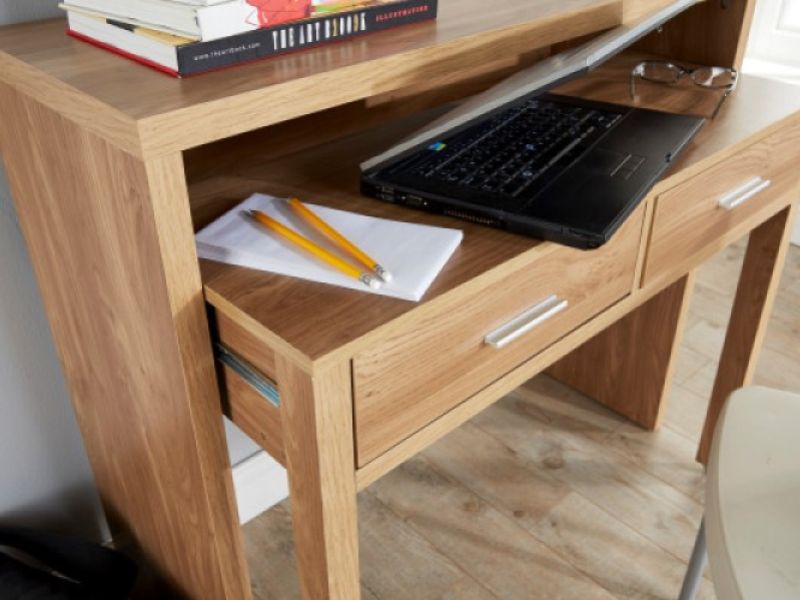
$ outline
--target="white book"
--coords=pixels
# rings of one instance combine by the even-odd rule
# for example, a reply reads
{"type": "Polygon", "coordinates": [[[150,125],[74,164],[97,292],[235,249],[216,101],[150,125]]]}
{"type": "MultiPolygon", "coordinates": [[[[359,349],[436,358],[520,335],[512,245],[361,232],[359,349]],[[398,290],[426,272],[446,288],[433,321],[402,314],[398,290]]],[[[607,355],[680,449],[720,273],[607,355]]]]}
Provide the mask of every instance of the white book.
{"type": "MultiPolygon", "coordinates": [[[[88,35],[88,32],[80,31],[74,24],[84,27],[88,24],[89,19],[105,24],[110,20],[123,24],[130,25],[136,28],[142,28],[154,32],[164,33],[173,36],[180,37],[188,41],[199,41],[199,36],[192,36],[182,32],[174,30],[164,26],[151,23],[145,23],[132,18],[116,16],[111,17],[105,14],[91,10],[69,6],[62,1],[58,6],[66,12],[69,25],[72,30],[88,35]],[[84,19],[73,21],[74,16],[84,17],[84,19]]],[[[117,30],[121,27],[115,27],[117,30]]]]}
{"type": "Polygon", "coordinates": [[[210,6],[226,2],[229,0],[171,0],[174,2],[190,5],[199,6],[210,6]]]}
{"type": "Polygon", "coordinates": [[[68,14],[68,21],[70,30],[112,47],[160,65],[174,72],[179,72],[178,58],[176,48],[182,39],[185,44],[192,40],[175,37],[167,33],[155,32],[150,35],[143,35],[118,27],[106,24],[103,20],[71,10],[68,14]]]}
{"type": "Polygon", "coordinates": [[[375,290],[341,273],[258,224],[245,213],[249,210],[259,210],[330,250],[336,250],[315,229],[296,216],[284,201],[267,195],[256,194],[226,213],[196,235],[198,255],[202,258],[225,263],[412,301],[419,301],[460,244],[464,234],[459,230],[435,227],[376,218],[316,205],[307,205],[319,216],[392,273],[392,281],[375,290]]]}
{"type": "Polygon", "coordinates": [[[61,5],[65,10],[79,10],[90,11],[101,14],[109,18],[151,26],[204,41],[209,41],[235,35],[260,28],[258,10],[246,0],[65,0],[61,5]]]}

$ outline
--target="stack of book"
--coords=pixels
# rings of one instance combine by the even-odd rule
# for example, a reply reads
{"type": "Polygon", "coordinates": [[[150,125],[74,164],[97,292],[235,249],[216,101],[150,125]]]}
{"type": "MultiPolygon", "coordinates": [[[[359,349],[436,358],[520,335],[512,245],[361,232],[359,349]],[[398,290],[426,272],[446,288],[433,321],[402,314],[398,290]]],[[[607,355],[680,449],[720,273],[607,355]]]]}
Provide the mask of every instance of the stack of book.
{"type": "Polygon", "coordinates": [[[68,33],[72,36],[117,53],[178,77],[188,76],[409,24],[437,18],[437,0],[64,0],[60,5],[68,14],[68,33]]]}

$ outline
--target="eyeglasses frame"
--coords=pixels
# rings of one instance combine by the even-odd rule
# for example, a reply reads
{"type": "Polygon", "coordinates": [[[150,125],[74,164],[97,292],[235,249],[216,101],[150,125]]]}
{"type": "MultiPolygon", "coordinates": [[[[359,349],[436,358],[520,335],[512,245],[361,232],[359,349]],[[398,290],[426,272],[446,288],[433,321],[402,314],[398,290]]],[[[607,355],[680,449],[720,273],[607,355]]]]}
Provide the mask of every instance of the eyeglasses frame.
{"type": "Polygon", "coordinates": [[[637,77],[649,82],[664,85],[673,85],[679,82],[683,78],[689,76],[694,85],[703,89],[710,90],[724,90],[723,94],[716,106],[712,114],[711,119],[716,117],[728,96],[735,91],[738,85],[739,78],[739,74],[738,70],[734,68],[714,67],[707,67],[703,66],[694,68],[688,68],[666,60],[646,60],[639,63],[632,69],[630,77],[630,92],[631,98],[635,98],[635,82],[637,77]],[[732,82],[724,86],[711,86],[700,84],[690,77],[699,70],[705,68],[722,68],[730,72],[732,78],[732,82]],[[677,74],[675,80],[671,82],[654,80],[646,77],[643,74],[644,67],[649,64],[658,64],[675,70],[677,74]]]}

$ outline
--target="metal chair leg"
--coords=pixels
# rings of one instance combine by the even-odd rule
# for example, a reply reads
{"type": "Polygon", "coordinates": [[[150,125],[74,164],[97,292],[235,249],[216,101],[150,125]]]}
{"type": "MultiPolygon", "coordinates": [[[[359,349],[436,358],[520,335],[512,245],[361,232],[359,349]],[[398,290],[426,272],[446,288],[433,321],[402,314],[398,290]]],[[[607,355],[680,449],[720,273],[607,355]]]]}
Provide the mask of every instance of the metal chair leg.
{"type": "Polygon", "coordinates": [[[708,561],[707,555],[704,520],[702,520],[699,529],[687,571],[679,597],[679,600],[694,600],[702,581],[704,571],[708,561]]]}

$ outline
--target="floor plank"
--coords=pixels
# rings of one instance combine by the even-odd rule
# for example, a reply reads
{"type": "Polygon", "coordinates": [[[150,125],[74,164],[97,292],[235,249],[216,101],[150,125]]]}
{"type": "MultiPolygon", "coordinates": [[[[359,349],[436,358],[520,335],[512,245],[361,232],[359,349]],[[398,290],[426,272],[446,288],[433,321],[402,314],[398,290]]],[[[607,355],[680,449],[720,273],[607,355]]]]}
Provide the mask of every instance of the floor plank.
{"type": "MultiPolygon", "coordinates": [[[[676,598],[702,510],[704,474],[694,458],[746,244],[739,242],[701,266],[664,425],[658,432],[646,432],[546,375],[534,378],[459,429],[365,490],[359,498],[360,547],[363,600],[504,600],[544,598],[628,598],[676,598]]],[[[756,375],[756,382],[800,391],[800,248],[791,248],[756,375]]],[[[286,501],[245,526],[246,546],[257,600],[290,600],[298,597],[292,550],[290,507],[286,501]]],[[[713,599],[712,584],[705,580],[700,597],[713,599]]]]}
{"type": "Polygon", "coordinates": [[[450,557],[502,600],[565,599],[609,599],[613,597],[513,521],[456,481],[436,471],[422,458],[414,458],[373,484],[376,495],[441,552],[450,557]]]}
{"type": "MultiPolygon", "coordinates": [[[[479,415],[474,421],[479,428],[510,448],[520,457],[525,457],[532,469],[544,469],[553,477],[588,501],[674,556],[682,559],[690,556],[693,536],[702,513],[702,507],[696,500],[653,475],[628,458],[609,453],[604,440],[597,441],[589,437],[567,440],[550,430],[530,437],[525,416],[528,404],[547,403],[547,400],[530,397],[524,400],[505,398],[491,410],[479,415]]],[[[502,455],[496,453],[495,463],[501,465],[502,455]]],[[[440,444],[446,444],[450,441],[445,439],[440,444]]]]}
{"type": "MultiPolygon", "coordinates": [[[[634,599],[645,598],[673,599],[677,597],[686,567],[684,563],[649,541],[634,530],[623,525],[616,519],[579,494],[570,494],[534,531],[535,535],[557,551],[583,572],[589,575],[618,598],[634,599]]],[[[704,579],[698,598],[707,599],[714,597],[710,582],[704,579]]]]}

